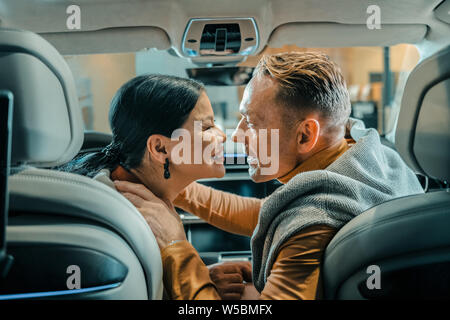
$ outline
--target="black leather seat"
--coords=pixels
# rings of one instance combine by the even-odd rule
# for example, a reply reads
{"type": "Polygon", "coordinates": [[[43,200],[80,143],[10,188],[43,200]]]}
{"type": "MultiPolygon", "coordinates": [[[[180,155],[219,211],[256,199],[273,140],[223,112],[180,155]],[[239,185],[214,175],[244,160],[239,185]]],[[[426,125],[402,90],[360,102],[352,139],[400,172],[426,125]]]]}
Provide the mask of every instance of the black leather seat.
{"type": "Polygon", "coordinates": [[[323,272],[324,294],[327,299],[382,299],[405,298],[450,298],[450,194],[447,181],[450,177],[450,46],[418,64],[409,77],[405,89],[396,131],[396,148],[408,165],[418,173],[439,181],[442,189],[430,190],[422,195],[416,195],[393,200],[374,207],[358,216],[342,228],[331,241],[325,252],[323,272]],[[372,284],[377,272],[379,276],[379,282],[376,286],[368,285],[368,281],[372,284]]]}
{"type": "Polygon", "coordinates": [[[99,151],[111,143],[112,139],[112,134],[105,133],[94,131],[85,131],[84,134],[84,141],[79,153],[87,153],[99,151]]]}

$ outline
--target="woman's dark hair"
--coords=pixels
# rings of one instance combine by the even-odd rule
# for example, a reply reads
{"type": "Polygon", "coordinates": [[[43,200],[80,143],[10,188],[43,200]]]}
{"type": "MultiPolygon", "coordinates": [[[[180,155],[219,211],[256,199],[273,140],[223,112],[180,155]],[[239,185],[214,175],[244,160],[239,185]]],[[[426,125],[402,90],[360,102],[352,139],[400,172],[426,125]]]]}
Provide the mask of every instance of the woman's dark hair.
{"type": "Polygon", "coordinates": [[[148,137],[154,134],[160,134],[170,138],[173,131],[181,127],[185,122],[194,108],[201,93],[205,90],[202,84],[193,80],[172,76],[152,74],[138,76],[125,83],[117,92],[112,100],[109,115],[109,120],[114,141],[100,152],[93,153],[76,158],[58,169],[91,177],[93,177],[102,169],[114,170],[119,164],[128,170],[139,166],[144,156],[148,137]]]}

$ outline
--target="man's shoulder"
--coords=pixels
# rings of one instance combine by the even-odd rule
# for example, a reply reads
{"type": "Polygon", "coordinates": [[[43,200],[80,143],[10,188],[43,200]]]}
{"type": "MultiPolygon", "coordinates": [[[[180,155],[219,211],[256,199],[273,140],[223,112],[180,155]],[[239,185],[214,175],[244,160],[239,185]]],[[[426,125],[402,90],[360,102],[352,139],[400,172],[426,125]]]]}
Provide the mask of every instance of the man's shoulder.
{"type": "Polygon", "coordinates": [[[295,233],[284,242],[280,248],[278,252],[282,252],[289,254],[293,254],[313,250],[316,252],[324,251],[328,244],[336,234],[339,228],[329,226],[324,224],[318,224],[306,227],[295,233]]]}

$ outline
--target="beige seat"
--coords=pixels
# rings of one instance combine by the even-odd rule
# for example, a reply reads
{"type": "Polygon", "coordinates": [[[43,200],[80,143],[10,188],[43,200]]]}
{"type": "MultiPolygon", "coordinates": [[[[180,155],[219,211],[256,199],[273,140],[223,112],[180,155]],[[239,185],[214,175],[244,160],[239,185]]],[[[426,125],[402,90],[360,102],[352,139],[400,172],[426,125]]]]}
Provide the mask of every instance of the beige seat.
{"type": "Polygon", "coordinates": [[[13,173],[9,180],[10,198],[10,215],[7,230],[8,253],[14,257],[14,263],[5,281],[0,287],[0,299],[47,297],[71,299],[162,299],[162,269],[160,252],[153,234],[143,218],[131,203],[114,190],[96,181],[82,176],[45,169],[62,164],[72,159],[78,153],[83,141],[83,129],[73,77],[63,58],[47,41],[34,33],[18,30],[0,29],[0,88],[9,89],[14,95],[13,144],[11,161],[13,173]],[[72,276],[81,275],[79,286],[72,276]]]}

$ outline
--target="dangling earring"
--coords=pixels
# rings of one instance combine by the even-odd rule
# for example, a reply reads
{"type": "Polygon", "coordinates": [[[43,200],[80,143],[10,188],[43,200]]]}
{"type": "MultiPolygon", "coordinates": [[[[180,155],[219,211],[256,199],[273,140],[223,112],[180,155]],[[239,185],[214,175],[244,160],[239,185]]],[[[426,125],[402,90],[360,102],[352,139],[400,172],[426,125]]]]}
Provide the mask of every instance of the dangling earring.
{"type": "Polygon", "coordinates": [[[169,179],[170,178],[169,165],[169,160],[170,159],[166,158],[164,166],[164,177],[165,179],[169,179]]]}

